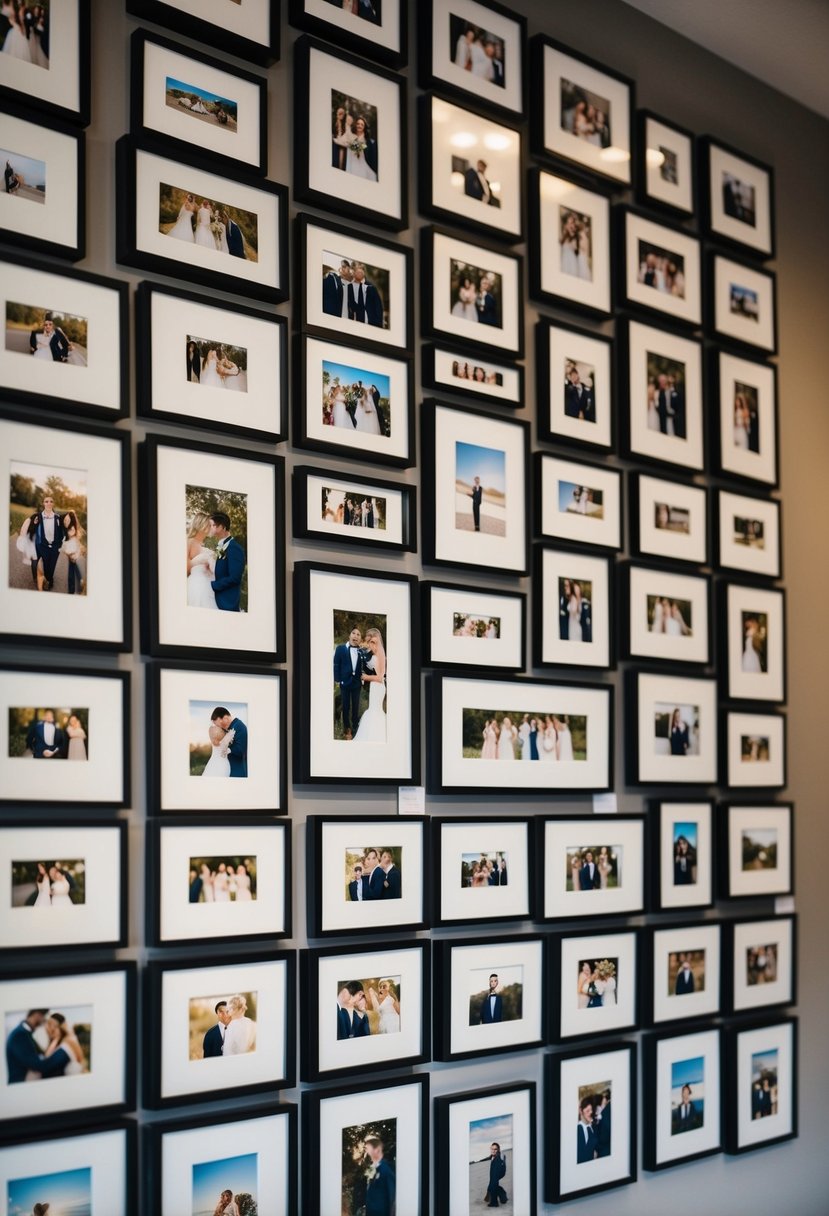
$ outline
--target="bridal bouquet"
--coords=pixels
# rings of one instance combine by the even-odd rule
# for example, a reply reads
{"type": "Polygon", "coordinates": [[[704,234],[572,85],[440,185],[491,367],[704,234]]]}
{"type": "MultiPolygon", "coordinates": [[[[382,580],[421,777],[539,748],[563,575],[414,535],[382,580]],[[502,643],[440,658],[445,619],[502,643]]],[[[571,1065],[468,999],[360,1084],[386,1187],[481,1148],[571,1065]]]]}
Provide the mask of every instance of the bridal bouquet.
{"type": "Polygon", "coordinates": [[[210,229],[214,239],[217,249],[221,249],[222,227],[218,220],[215,219],[210,222],[210,229]]]}
{"type": "Polygon", "coordinates": [[[367,148],[367,144],[364,140],[354,139],[349,145],[349,150],[356,155],[363,156],[367,148]]]}

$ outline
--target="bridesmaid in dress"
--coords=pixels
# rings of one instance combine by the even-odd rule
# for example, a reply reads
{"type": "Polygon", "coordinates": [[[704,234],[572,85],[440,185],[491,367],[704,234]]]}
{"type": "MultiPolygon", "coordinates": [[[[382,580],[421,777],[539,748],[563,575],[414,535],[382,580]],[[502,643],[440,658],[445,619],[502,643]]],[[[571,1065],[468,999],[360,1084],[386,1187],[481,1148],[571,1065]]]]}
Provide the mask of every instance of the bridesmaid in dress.
{"type": "Polygon", "coordinates": [[[73,714],[69,717],[65,732],[69,738],[67,760],[87,760],[86,740],[87,736],[77,715],[73,714]]]}

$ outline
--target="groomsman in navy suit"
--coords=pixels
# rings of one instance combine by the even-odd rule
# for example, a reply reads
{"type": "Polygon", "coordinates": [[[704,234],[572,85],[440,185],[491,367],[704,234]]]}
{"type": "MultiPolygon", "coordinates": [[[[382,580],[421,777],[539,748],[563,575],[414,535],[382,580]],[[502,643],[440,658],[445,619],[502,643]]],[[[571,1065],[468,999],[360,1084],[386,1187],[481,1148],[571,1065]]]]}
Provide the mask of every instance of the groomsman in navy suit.
{"type": "Polygon", "coordinates": [[[501,1023],[502,1019],[502,996],[496,992],[499,981],[498,975],[494,973],[489,977],[489,990],[484,999],[481,1012],[481,1025],[501,1023]]]}
{"type": "Polygon", "coordinates": [[[33,539],[37,556],[31,563],[33,581],[39,590],[51,590],[60,551],[66,535],[61,516],[54,511],[54,501],[51,495],[44,497],[42,509],[34,517],[35,527],[33,539]],[[39,561],[42,567],[42,574],[38,569],[39,561]]]}
{"type": "Polygon", "coordinates": [[[348,293],[349,299],[353,312],[352,319],[362,323],[366,323],[374,327],[383,327],[383,305],[379,291],[372,283],[367,282],[365,268],[362,263],[356,262],[353,265],[353,283],[349,285],[348,293]]]}
{"type": "Polygon", "coordinates": [[[594,1106],[594,1096],[588,1096],[579,1103],[580,1118],[577,1127],[577,1163],[580,1164],[594,1160],[598,1154],[598,1140],[593,1126],[594,1106]]]}
{"type": "Polygon", "coordinates": [[[683,959],[682,964],[677,974],[675,985],[675,995],[692,994],[695,990],[695,982],[690,962],[687,957],[683,959]]]}
{"type": "Polygon", "coordinates": [[[699,1128],[702,1124],[697,1107],[691,1100],[691,1087],[687,1084],[681,1087],[681,1103],[673,1113],[672,1124],[672,1134],[678,1134],[699,1128]]]}
{"type": "Polygon", "coordinates": [[[367,901],[369,898],[369,880],[368,876],[364,874],[362,865],[358,863],[353,869],[354,878],[349,883],[348,887],[350,902],[367,901]]]}
{"type": "Polygon", "coordinates": [[[217,512],[210,515],[211,525],[209,533],[219,541],[216,549],[217,557],[213,579],[211,586],[215,595],[217,608],[226,611],[240,612],[241,586],[246,566],[245,553],[241,545],[230,534],[230,517],[225,512],[217,512]]]}
{"type": "Polygon", "coordinates": [[[604,1090],[601,1096],[601,1100],[595,1112],[594,1121],[594,1127],[596,1132],[598,1157],[610,1156],[611,1150],[611,1090],[604,1090]]]}
{"type": "Polygon", "coordinates": [[[54,712],[50,709],[46,709],[42,721],[32,723],[27,734],[26,745],[36,759],[63,758],[66,746],[66,738],[63,730],[56,725],[54,712]]]}
{"type": "Polygon", "coordinates": [[[382,875],[380,899],[396,899],[401,898],[402,877],[399,869],[394,863],[392,855],[389,851],[385,850],[380,854],[380,863],[377,869],[382,875]]]}
{"type": "Polygon", "coordinates": [[[246,259],[246,254],[244,248],[244,239],[242,231],[238,224],[230,218],[226,211],[222,211],[220,217],[221,221],[225,224],[228,251],[230,255],[239,258],[246,259]]]}
{"type": "Polygon", "coordinates": [[[326,314],[348,319],[351,309],[346,289],[351,285],[353,277],[353,271],[351,263],[344,258],[340,264],[339,274],[332,270],[323,278],[323,310],[326,314]]]}
{"type": "Polygon", "coordinates": [[[227,1009],[227,1002],[223,1000],[215,1004],[214,1011],[218,1022],[205,1033],[203,1041],[203,1059],[222,1057],[226,1029],[230,1019],[227,1009]]]}
{"type": "Polygon", "coordinates": [[[585,857],[579,873],[579,883],[581,891],[599,889],[601,885],[601,879],[598,868],[595,864],[592,851],[589,850],[585,853],[585,857]]]}

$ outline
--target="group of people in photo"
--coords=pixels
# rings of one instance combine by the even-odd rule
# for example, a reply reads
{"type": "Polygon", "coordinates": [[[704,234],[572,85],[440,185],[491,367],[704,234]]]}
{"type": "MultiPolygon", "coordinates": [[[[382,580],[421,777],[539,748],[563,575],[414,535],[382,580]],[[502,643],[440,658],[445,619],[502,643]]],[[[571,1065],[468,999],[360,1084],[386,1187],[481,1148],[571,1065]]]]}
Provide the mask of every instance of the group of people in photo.
{"type": "Polygon", "coordinates": [[[599,148],[608,148],[611,142],[610,131],[610,106],[609,102],[569,81],[561,79],[561,128],[576,137],[599,148]]]}
{"type": "Polygon", "coordinates": [[[502,852],[493,857],[482,853],[479,860],[473,860],[465,867],[462,876],[462,885],[468,888],[479,888],[508,885],[508,876],[506,858],[502,852]]]}
{"type": "Polygon", "coordinates": [[[251,877],[248,872],[248,864],[243,863],[233,864],[220,862],[213,869],[206,861],[197,869],[191,869],[189,875],[189,903],[237,902],[250,902],[255,898],[251,889],[251,877]]]}
{"type": "Polygon", "coordinates": [[[187,193],[180,207],[176,221],[166,234],[173,238],[200,247],[247,260],[244,237],[241,227],[230,215],[227,209],[220,204],[203,197],[198,202],[195,194],[187,193]]]}
{"type": "Polygon", "coordinates": [[[348,899],[352,902],[359,902],[402,898],[402,876],[390,850],[370,847],[352,867],[352,876],[348,883],[348,899]]]}
{"type": "Polygon", "coordinates": [[[579,891],[607,890],[614,863],[607,846],[601,846],[597,853],[590,848],[574,853],[570,861],[572,890],[579,891]]]}
{"type": "Polygon", "coordinates": [[[683,259],[660,250],[649,249],[641,259],[638,271],[638,283],[652,287],[661,293],[681,298],[685,298],[685,280],[683,268],[683,259]]]}
{"type": "Polygon", "coordinates": [[[0,27],[0,38],[2,38],[2,53],[31,64],[47,69],[49,68],[49,23],[48,6],[39,4],[28,4],[23,0],[4,0],[0,6],[0,17],[5,19],[0,27]]]}
{"type": "Polygon", "coordinates": [[[465,22],[456,37],[454,59],[455,65],[475,78],[503,87],[505,82],[504,61],[504,48],[502,40],[473,24],[465,22]]]}
{"type": "Polygon", "coordinates": [[[26,733],[24,756],[35,759],[63,759],[84,761],[88,759],[87,744],[87,734],[77,714],[64,712],[59,722],[54,710],[49,708],[35,715],[26,733]]]}
{"type": "Polygon", "coordinates": [[[592,625],[591,600],[585,592],[581,581],[564,578],[560,581],[559,612],[560,640],[592,643],[592,625]]]}
{"type": "Polygon", "coordinates": [[[514,760],[537,760],[566,762],[574,759],[572,740],[567,715],[555,715],[531,716],[525,712],[519,721],[513,721],[509,715],[505,715],[500,723],[494,718],[486,720],[483,730],[482,759],[514,760]]]}
{"type": "Polygon", "coordinates": [[[189,382],[215,388],[224,388],[246,392],[245,381],[240,379],[241,371],[239,365],[232,360],[223,345],[209,345],[202,354],[198,341],[190,340],[187,344],[187,378],[189,382]]]}
{"type": "Polygon", "coordinates": [[[497,371],[485,369],[482,365],[471,364],[467,361],[453,360],[452,365],[452,377],[462,380],[471,381],[475,383],[499,386],[503,385],[503,374],[497,371]]]}
{"type": "Polygon", "coordinates": [[[373,529],[384,527],[376,498],[372,497],[365,497],[361,500],[351,497],[347,497],[333,510],[326,504],[322,512],[322,519],[349,527],[373,529]]]}
{"type": "Polygon", "coordinates": [[[647,389],[647,426],[649,430],[658,431],[665,435],[682,439],[686,439],[686,422],[684,394],[679,387],[675,376],[667,373],[661,373],[654,377],[649,377],[647,389]]]}
{"type": "Polygon", "coordinates": [[[371,1009],[376,1015],[377,1034],[391,1034],[400,1032],[400,1003],[397,989],[393,980],[389,978],[381,978],[376,986],[368,982],[368,999],[365,986],[361,980],[352,980],[340,984],[337,996],[337,1039],[342,1040],[368,1036],[372,1033],[367,1001],[370,1001],[371,1009]]]}
{"type": "Polygon", "coordinates": [[[690,636],[692,632],[690,625],[686,623],[681,609],[677,600],[664,597],[655,597],[650,614],[649,632],[654,633],[663,633],[670,636],[690,636]]]}
{"type": "Polygon", "coordinates": [[[497,640],[499,636],[499,627],[500,623],[498,619],[479,617],[468,614],[456,614],[453,632],[453,637],[471,637],[484,638],[490,640],[497,640]]]}
{"type": "Polygon", "coordinates": [[[387,424],[380,391],[375,384],[366,385],[360,380],[349,385],[337,382],[330,386],[323,400],[323,424],[357,431],[369,435],[383,435],[387,433],[387,424]]]}
{"type": "Polygon", "coordinates": [[[329,269],[324,273],[322,287],[322,308],[326,314],[380,328],[384,326],[385,310],[381,292],[375,284],[367,278],[367,271],[364,262],[342,258],[338,270],[329,269]]]}
{"type": "Polygon", "coordinates": [[[579,1009],[598,1008],[617,1005],[617,995],[616,965],[613,960],[605,958],[600,960],[584,960],[580,965],[577,990],[577,1004],[579,1009]]]}

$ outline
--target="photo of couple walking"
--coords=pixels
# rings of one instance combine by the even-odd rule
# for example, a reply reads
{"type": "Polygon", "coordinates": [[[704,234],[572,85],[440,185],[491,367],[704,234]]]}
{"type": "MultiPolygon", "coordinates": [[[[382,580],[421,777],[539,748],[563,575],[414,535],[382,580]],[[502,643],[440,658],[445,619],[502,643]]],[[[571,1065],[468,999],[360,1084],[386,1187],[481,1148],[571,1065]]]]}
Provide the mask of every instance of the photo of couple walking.
{"type": "Polygon", "coordinates": [[[190,245],[253,262],[258,262],[258,219],[254,213],[206,198],[162,182],[159,188],[159,232],[190,245]]]}
{"type": "Polygon", "coordinates": [[[333,616],[334,651],[333,656],[333,736],[335,740],[375,743],[386,743],[386,653],[384,643],[387,621],[386,615],[361,615],[335,610],[333,616]]]}
{"type": "Polygon", "coordinates": [[[25,1013],[13,1012],[5,1015],[6,1058],[8,1085],[82,1074],[90,1072],[92,1021],[92,1006],[68,1008],[65,1013],[47,1008],[34,1008],[25,1013]]]}
{"type": "Polygon", "coordinates": [[[205,701],[190,701],[190,777],[231,778],[245,778],[248,774],[248,729],[240,714],[247,714],[247,704],[218,705],[205,701]]]}
{"type": "Polygon", "coordinates": [[[48,591],[54,590],[71,594],[85,595],[87,582],[87,470],[57,468],[12,460],[10,464],[10,526],[9,587],[23,590],[48,591]]]}
{"type": "Polygon", "coordinates": [[[247,494],[187,485],[185,494],[186,550],[186,603],[188,607],[246,613],[248,596],[246,555],[247,539],[247,494]]]}

